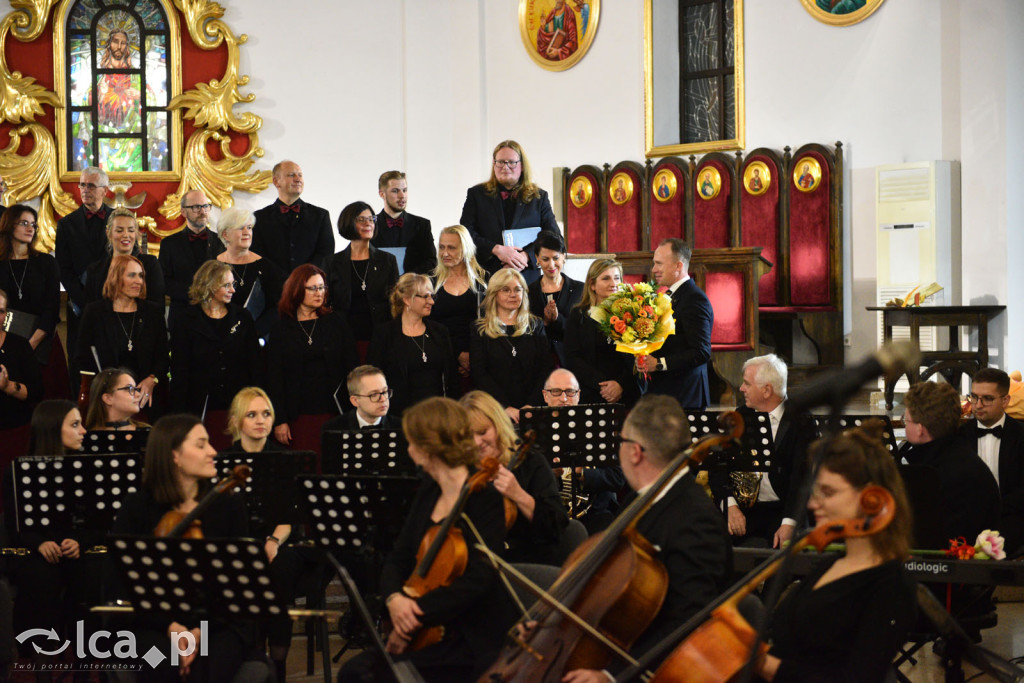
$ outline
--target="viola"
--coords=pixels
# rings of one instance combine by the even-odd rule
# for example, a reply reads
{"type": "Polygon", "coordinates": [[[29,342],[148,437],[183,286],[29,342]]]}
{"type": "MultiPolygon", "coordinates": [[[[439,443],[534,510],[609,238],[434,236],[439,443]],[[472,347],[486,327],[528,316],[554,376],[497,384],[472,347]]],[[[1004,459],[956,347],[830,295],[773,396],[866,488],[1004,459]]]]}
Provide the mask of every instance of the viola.
{"type": "Polygon", "coordinates": [[[153,531],[155,536],[160,537],[202,539],[200,515],[221,495],[246,482],[251,473],[251,468],[246,465],[236,465],[230,476],[218,482],[190,512],[186,514],[173,509],[165,513],[153,531]]]}
{"type": "Polygon", "coordinates": [[[669,584],[665,567],[655,558],[656,550],[636,529],[636,525],[662,491],[678,474],[686,472],[691,464],[699,463],[716,448],[738,441],[743,431],[743,422],[738,413],[730,412],[719,417],[719,425],[728,433],[707,436],[673,459],[646,493],[638,497],[622,512],[605,532],[591,537],[570,556],[552,588],[513,631],[511,644],[505,647],[499,658],[481,678],[479,682],[503,681],[556,683],[566,672],[577,669],[604,669],[615,655],[636,664],[626,651],[649,625],[661,607],[669,584]]]}
{"type": "Polygon", "coordinates": [[[80,388],[77,403],[79,409],[82,415],[86,415],[88,410],[91,388],[92,383],[97,373],[85,371],[81,371],[80,376],[80,388]]]}

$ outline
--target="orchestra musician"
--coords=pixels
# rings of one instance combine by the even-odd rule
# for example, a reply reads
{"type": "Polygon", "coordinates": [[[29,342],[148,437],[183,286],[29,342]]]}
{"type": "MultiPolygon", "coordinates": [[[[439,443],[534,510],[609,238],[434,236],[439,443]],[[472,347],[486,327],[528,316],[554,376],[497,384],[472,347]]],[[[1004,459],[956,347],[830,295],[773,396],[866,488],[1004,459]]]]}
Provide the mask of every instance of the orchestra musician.
{"type": "Polygon", "coordinates": [[[354,408],[324,424],[324,430],[343,431],[366,429],[396,429],[400,427],[396,420],[388,415],[393,391],[389,386],[383,371],[373,365],[361,365],[352,370],[346,379],[346,385],[349,395],[349,401],[354,408]]]}
{"type": "Polygon", "coordinates": [[[458,363],[458,372],[463,379],[461,383],[464,390],[468,390],[470,371],[470,338],[474,331],[472,326],[479,316],[484,293],[486,289],[487,275],[476,259],[476,248],[466,228],[460,225],[443,227],[438,239],[439,260],[433,276],[434,303],[430,318],[442,324],[447,328],[458,363]]]}
{"type": "Polygon", "coordinates": [[[896,464],[881,442],[881,421],[870,421],[861,429],[849,429],[832,442],[823,455],[808,507],[818,524],[863,517],[859,493],[868,485],[882,486],[891,493],[895,502],[894,518],[887,526],[874,534],[845,539],[846,553],[837,559],[827,559],[783,598],[771,616],[769,630],[771,649],[759,671],[762,679],[778,683],[793,682],[885,681],[892,659],[914,625],[917,593],[902,564],[908,558],[912,525],[909,504],[896,464]]]}
{"type": "MultiPolygon", "coordinates": [[[[148,440],[140,489],[126,497],[113,525],[112,534],[151,536],[168,512],[184,516],[195,508],[211,486],[209,480],[218,474],[214,462],[216,452],[209,442],[208,433],[198,417],[184,414],[162,416],[155,424],[148,440]]],[[[207,623],[210,656],[198,657],[199,647],[190,655],[180,658],[178,668],[171,666],[169,656],[154,669],[145,664],[148,680],[171,681],[230,681],[243,662],[252,657],[257,646],[258,629],[251,622],[240,620],[228,622],[210,619],[207,623]]],[[[248,514],[242,496],[236,493],[215,498],[200,519],[201,534],[207,538],[240,538],[249,536],[248,514]]],[[[198,617],[191,614],[177,614],[173,618],[137,617],[134,630],[139,646],[137,651],[141,656],[155,646],[168,656],[172,645],[171,633],[191,632],[198,644],[202,637],[198,617]]]]}
{"type": "Polygon", "coordinates": [[[242,388],[232,399],[228,415],[227,432],[233,440],[230,450],[251,453],[286,450],[271,437],[275,416],[274,409],[269,397],[262,388],[251,386],[242,388]]]}
{"type": "MultiPolygon", "coordinates": [[[[428,530],[437,527],[454,508],[464,483],[469,479],[477,462],[477,449],[467,411],[451,399],[436,397],[425,400],[405,412],[402,422],[410,457],[428,475],[414,499],[401,532],[385,562],[381,577],[382,592],[393,629],[388,635],[387,648],[392,655],[409,659],[427,681],[470,681],[497,656],[502,637],[514,618],[499,588],[497,576],[488,560],[474,548],[478,540],[461,515],[455,522],[468,548],[467,569],[447,585],[413,597],[403,587],[417,564],[417,549],[428,530]],[[407,645],[420,628],[444,625],[444,634],[439,643],[407,653],[407,645]]],[[[464,511],[488,548],[500,553],[505,537],[505,511],[500,493],[488,486],[468,497],[464,511]]],[[[386,681],[384,662],[375,652],[367,651],[345,663],[338,675],[338,683],[386,681]]]]}
{"type": "Polygon", "coordinates": [[[146,423],[136,420],[135,416],[140,412],[139,404],[142,390],[137,385],[134,374],[128,368],[108,368],[96,374],[90,389],[89,405],[85,420],[86,429],[90,431],[110,430],[115,431],[132,431],[142,428],[149,428],[146,423]]]}
{"type": "Polygon", "coordinates": [[[553,565],[559,566],[565,558],[560,556],[559,542],[568,524],[568,516],[562,504],[558,484],[551,467],[537,447],[532,447],[514,461],[519,444],[511,419],[494,398],[481,390],[474,390],[461,397],[460,404],[468,411],[479,459],[496,458],[502,463],[494,480],[494,488],[518,507],[515,523],[508,532],[507,545],[507,559],[512,562],[553,565]]]}

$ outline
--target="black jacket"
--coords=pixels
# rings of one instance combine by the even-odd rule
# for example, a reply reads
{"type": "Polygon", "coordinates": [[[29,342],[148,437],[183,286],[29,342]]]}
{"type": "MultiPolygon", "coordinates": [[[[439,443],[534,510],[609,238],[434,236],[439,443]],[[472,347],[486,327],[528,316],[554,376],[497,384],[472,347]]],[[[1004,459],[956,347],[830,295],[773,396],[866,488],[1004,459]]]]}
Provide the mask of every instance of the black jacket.
{"type": "MultiPolygon", "coordinates": [[[[397,261],[393,255],[370,245],[366,277],[366,293],[371,312],[372,326],[376,326],[390,319],[389,295],[398,279],[397,261]]],[[[348,317],[353,287],[360,287],[362,282],[353,271],[350,246],[323,261],[323,269],[327,276],[328,296],[331,307],[337,312],[348,317]]],[[[364,322],[349,319],[350,325],[355,326],[364,322]]]]}
{"type": "MultiPolygon", "coordinates": [[[[163,308],[165,304],[164,276],[157,257],[149,254],[135,254],[135,258],[139,259],[145,271],[146,291],[146,299],[163,308]]],[[[86,305],[102,299],[102,291],[112,260],[112,254],[107,254],[104,258],[90,264],[86,271],[84,283],[86,305]]]]}
{"type": "Polygon", "coordinates": [[[170,406],[173,411],[190,412],[200,416],[205,406],[208,410],[226,410],[237,392],[244,387],[259,384],[260,356],[254,322],[245,310],[235,305],[229,306],[225,321],[215,321],[208,317],[199,305],[192,305],[183,311],[171,335],[171,361],[170,406]]]}
{"type": "Polygon", "coordinates": [[[666,358],[668,370],[651,372],[649,388],[650,393],[671,395],[677,398],[684,409],[704,409],[710,404],[710,394],[707,365],[711,355],[711,335],[714,315],[709,299],[691,278],[679,286],[672,298],[672,305],[675,322],[675,334],[668,337],[661,349],[650,355],[656,358],[666,358]]]}
{"type": "MultiPolygon", "coordinates": [[[[396,318],[376,327],[367,354],[367,363],[379,368],[384,372],[389,388],[395,392],[391,402],[390,412],[397,416],[406,408],[424,397],[410,397],[408,356],[400,346],[403,341],[402,322],[401,318],[396,318]]],[[[444,365],[441,386],[436,387],[435,395],[454,397],[458,395],[458,383],[457,366],[448,331],[441,323],[425,318],[426,338],[423,342],[425,352],[430,359],[439,358],[444,365]]]]}
{"type": "MultiPolygon", "coordinates": [[[[559,358],[560,365],[565,366],[566,362],[563,343],[565,335],[564,331],[571,312],[579,301],[583,292],[583,283],[575,280],[563,274],[563,284],[561,290],[553,295],[555,299],[558,315],[557,319],[550,323],[545,322],[545,331],[553,350],[559,358]]],[[[528,285],[528,297],[531,313],[544,320],[544,310],[547,304],[547,294],[543,293],[541,286],[542,277],[528,285]]]]}
{"type": "Polygon", "coordinates": [[[32,251],[28,259],[8,262],[0,262],[0,287],[8,294],[8,310],[17,311],[37,316],[32,331],[41,330],[52,337],[59,319],[60,282],[57,264],[53,256],[32,251]],[[20,282],[22,298],[18,298],[18,286],[20,282]]]}
{"type": "Polygon", "coordinates": [[[151,374],[161,380],[166,379],[168,367],[168,341],[163,307],[144,300],[137,300],[138,307],[132,339],[134,351],[130,356],[124,346],[126,337],[110,300],[104,299],[88,305],[82,319],[75,355],[79,367],[91,369],[96,366],[90,347],[95,346],[102,368],[125,366],[134,372],[139,382],[151,374]]]}
{"type": "Polygon", "coordinates": [[[102,215],[87,219],[85,206],[80,207],[59,220],[56,229],[55,255],[60,271],[60,280],[68,295],[69,306],[77,307],[76,315],[82,315],[86,304],[84,297],[84,277],[86,270],[90,264],[102,258],[106,252],[107,241],[105,228],[110,209],[101,206],[102,215]]]}
{"type": "Polygon", "coordinates": [[[188,306],[188,290],[191,285],[196,271],[205,261],[214,259],[226,249],[216,233],[207,229],[207,237],[205,243],[204,257],[197,260],[189,241],[190,230],[186,225],[177,232],[163,239],[160,243],[159,263],[163,273],[164,287],[170,298],[172,307],[188,306]]]}
{"type": "Polygon", "coordinates": [[[281,209],[284,205],[279,198],[274,203],[255,212],[255,223],[251,251],[271,260],[288,276],[296,266],[307,263],[319,266],[334,253],[335,242],[328,211],[298,199],[292,206],[297,205],[301,208],[298,214],[291,212],[282,213],[281,209]]]}
{"type": "Polygon", "coordinates": [[[618,401],[628,406],[634,404],[640,395],[636,377],[633,372],[634,356],[616,351],[614,343],[609,343],[599,326],[586,312],[575,307],[570,314],[565,331],[565,356],[566,366],[577,378],[581,391],[580,404],[606,403],[600,393],[600,382],[614,380],[623,387],[623,395],[618,401]]]}
{"type": "Polygon", "coordinates": [[[374,429],[397,430],[401,430],[401,425],[399,420],[394,420],[388,415],[383,416],[380,423],[371,427],[360,427],[355,409],[351,409],[344,413],[327,421],[322,427],[322,431],[352,431],[362,429],[374,429]]]}
{"type": "Polygon", "coordinates": [[[539,320],[533,319],[530,332],[517,337],[503,336],[492,338],[475,329],[470,339],[470,364],[473,381],[478,388],[490,394],[505,407],[519,408],[525,405],[544,405],[541,393],[545,382],[553,367],[552,360],[543,325],[539,320]]]}
{"type": "MultiPolygon", "coordinates": [[[[484,184],[479,184],[468,189],[460,221],[469,231],[476,245],[478,261],[491,275],[502,267],[500,260],[491,253],[494,246],[504,244],[502,233],[505,230],[534,227],[538,227],[555,235],[561,236],[547,193],[541,189],[539,195],[528,202],[517,201],[511,224],[507,225],[500,193],[489,194],[484,184]]],[[[530,264],[523,272],[529,283],[540,276],[531,244],[524,248],[530,264]]]]}
{"type": "Polygon", "coordinates": [[[376,217],[376,235],[370,242],[374,247],[381,248],[405,247],[406,251],[402,271],[429,275],[437,265],[437,258],[430,220],[405,212],[400,217],[403,223],[401,227],[387,228],[386,219],[390,217],[382,210],[376,217]]]}
{"type": "MultiPolygon", "coordinates": [[[[1004,424],[1004,430],[1000,440],[998,463],[998,485],[1000,490],[1002,505],[1002,515],[1000,531],[1006,540],[1006,547],[1009,552],[1024,546],[1024,424],[1007,415],[1004,424]]],[[[969,445],[972,452],[977,453],[977,421],[973,418],[961,427],[961,435],[969,445]]]]}

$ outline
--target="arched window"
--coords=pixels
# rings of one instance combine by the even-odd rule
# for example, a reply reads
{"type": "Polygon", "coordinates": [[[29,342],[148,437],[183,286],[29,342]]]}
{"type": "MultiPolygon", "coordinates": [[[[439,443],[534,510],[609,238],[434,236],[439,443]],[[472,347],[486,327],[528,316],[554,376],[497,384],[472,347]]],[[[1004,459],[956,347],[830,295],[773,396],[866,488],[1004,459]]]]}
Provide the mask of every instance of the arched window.
{"type": "Polygon", "coordinates": [[[110,173],[167,172],[174,170],[171,151],[177,143],[174,138],[179,132],[166,108],[172,95],[172,61],[169,57],[172,33],[165,10],[159,0],[75,0],[66,15],[65,55],[67,67],[64,98],[66,106],[64,149],[66,162],[62,172],[79,171],[88,166],[100,166],[110,173]]]}

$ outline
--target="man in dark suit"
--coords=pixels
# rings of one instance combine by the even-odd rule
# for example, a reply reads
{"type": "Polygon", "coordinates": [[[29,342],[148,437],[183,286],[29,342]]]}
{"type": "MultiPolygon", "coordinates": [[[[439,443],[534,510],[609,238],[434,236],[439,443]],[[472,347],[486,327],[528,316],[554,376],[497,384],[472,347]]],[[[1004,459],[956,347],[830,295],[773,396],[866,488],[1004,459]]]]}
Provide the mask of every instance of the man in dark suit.
{"type": "Polygon", "coordinates": [[[388,416],[392,392],[389,388],[384,373],[378,368],[372,365],[361,365],[351,370],[346,379],[346,384],[351,405],[356,408],[324,423],[323,431],[342,431],[364,429],[397,429],[401,426],[388,416]]]}
{"type": "MultiPolygon", "coordinates": [[[[654,499],[653,504],[637,523],[637,531],[654,546],[656,559],[665,566],[668,580],[667,595],[654,619],[629,650],[631,655],[638,658],[702,608],[725,589],[731,575],[732,553],[724,521],[712,502],[696,482],[692,473],[673,475],[654,499]]],[[[620,435],[619,459],[627,482],[634,491],[647,491],[662,475],[670,463],[690,442],[689,422],[676,400],[666,396],[648,395],[641,398],[625,420],[620,435]]],[[[564,680],[602,680],[597,672],[589,672],[589,676],[582,674],[568,674],[564,680]]],[[[612,668],[620,671],[623,665],[617,662],[612,668]]]]}
{"type": "Polygon", "coordinates": [[[429,275],[438,264],[430,220],[406,212],[408,189],[405,173],[394,170],[383,173],[378,180],[379,194],[386,204],[376,219],[376,233],[369,243],[377,248],[389,248],[402,247],[406,249],[402,272],[412,272],[429,275]]]}
{"type": "Polygon", "coordinates": [[[503,232],[507,230],[538,227],[561,237],[547,193],[532,182],[530,166],[520,145],[510,139],[498,144],[492,155],[492,172],[488,181],[469,188],[460,221],[469,231],[476,245],[478,262],[491,274],[503,267],[511,267],[521,272],[528,285],[540,277],[531,243],[522,248],[504,244],[503,232]]]}
{"type": "Polygon", "coordinates": [[[668,288],[671,296],[676,328],[674,335],[669,336],[660,350],[651,355],[638,358],[637,366],[640,371],[650,373],[649,393],[673,395],[685,409],[704,410],[710,402],[707,366],[711,352],[711,334],[714,314],[709,299],[687,274],[692,250],[682,239],[672,238],[663,241],[654,252],[652,274],[659,286],[668,288]]]}
{"type": "Polygon", "coordinates": [[[328,211],[299,199],[304,187],[302,171],[298,164],[291,161],[282,161],[273,167],[273,182],[280,196],[274,203],[255,212],[256,222],[254,227],[251,251],[271,260],[288,276],[297,265],[309,263],[320,267],[334,252],[334,238],[328,211]]]}
{"type": "Polygon", "coordinates": [[[80,368],[75,364],[73,351],[76,347],[80,320],[86,304],[86,294],[84,280],[88,266],[106,256],[106,222],[110,211],[103,203],[109,184],[107,173],[98,167],[88,167],[82,171],[78,187],[82,203],[76,210],[59,220],[56,229],[55,255],[60,271],[60,280],[67,294],[67,347],[69,351],[69,372],[73,395],[78,395],[80,368]]]}
{"type": "Polygon", "coordinates": [[[961,435],[986,465],[995,477],[1001,493],[1002,511],[999,529],[1006,540],[1006,551],[1010,556],[1024,546],[1024,425],[1006,414],[1009,401],[1010,378],[1004,371],[994,368],[983,368],[973,375],[970,397],[974,418],[965,423],[960,430],[961,435]]]}
{"type": "MultiPolygon", "coordinates": [[[[770,472],[751,474],[759,478],[758,492],[753,504],[745,512],[737,502],[735,490],[728,491],[725,501],[729,531],[737,545],[776,548],[792,538],[802,502],[797,499],[801,481],[806,474],[807,449],[816,436],[814,423],[808,414],[795,414],[786,408],[788,368],[774,353],[749,359],[743,366],[743,381],[740,388],[746,405],[740,410],[748,429],[753,429],[757,412],[768,413],[774,446],[770,472]]],[[[721,500],[721,486],[715,483],[716,500],[721,500]]],[[[726,489],[735,489],[728,481],[726,489]]]]}
{"type": "Polygon", "coordinates": [[[159,263],[163,272],[165,289],[170,298],[170,320],[173,326],[174,318],[189,305],[188,291],[196,271],[205,261],[214,259],[226,249],[223,243],[209,228],[209,219],[212,206],[202,190],[192,190],[183,194],[180,203],[185,222],[184,228],[162,240],[160,244],[159,263]]]}

